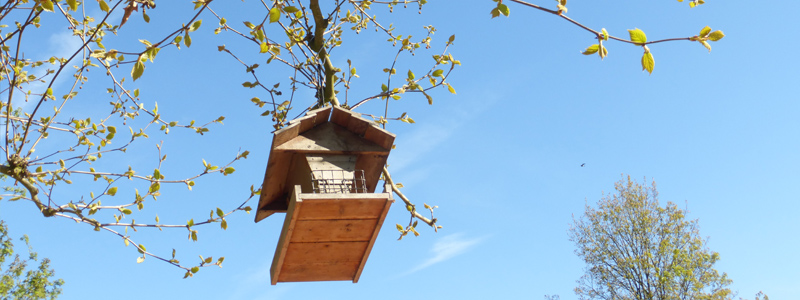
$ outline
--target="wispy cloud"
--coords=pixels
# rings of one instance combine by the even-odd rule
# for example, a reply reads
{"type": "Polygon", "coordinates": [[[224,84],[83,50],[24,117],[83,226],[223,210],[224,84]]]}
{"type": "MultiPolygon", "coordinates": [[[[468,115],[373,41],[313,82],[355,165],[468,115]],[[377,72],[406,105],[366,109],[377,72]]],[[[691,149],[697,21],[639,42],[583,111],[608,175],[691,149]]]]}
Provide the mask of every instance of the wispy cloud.
{"type": "Polygon", "coordinates": [[[462,254],[472,248],[486,239],[486,237],[468,238],[464,237],[462,233],[457,233],[446,236],[435,242],[431,251],[434,254],[428,259],[400,276],[404,276],[413,273],[462,254]]]}

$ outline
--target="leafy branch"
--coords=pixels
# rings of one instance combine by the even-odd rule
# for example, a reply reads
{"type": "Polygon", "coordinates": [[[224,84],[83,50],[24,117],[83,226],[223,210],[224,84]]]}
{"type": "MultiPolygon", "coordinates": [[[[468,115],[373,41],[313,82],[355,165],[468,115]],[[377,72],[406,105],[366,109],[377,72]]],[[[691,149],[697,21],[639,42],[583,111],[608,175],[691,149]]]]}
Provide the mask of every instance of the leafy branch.
{"type": "MultiPolygon", "coordinates": [[[[546,8],[520,0],[507,0],[527,7],[536,9],[559,17],[595,35],[599,43],[588,46],[581,54],[587,55],[598,54],[602,60],[608,55],[608,50],[603,44],[604,41],[613,40],[642,47],[644,51],[641,61],[642,69],[647,71],[652,74],[655,63],[653,56],[647,45],[665,42],[676,41],[697,41],[711,52],[711,47],[707,41],[718,41],[724,37],[723,32],[719,30],[712,32],[710,27],[706,26],[701,30],[699,35],[682,38],[672,38],[648,41],[644,31],[637,29],[628,30],[629,34],[629,39],[622,38],[609,35],[608,31],[604,28],[597,30],[591,28],[566,16],[567,10],[567,0],[557,0],[558,4],[556,10],[546,8]]],[[[503,0],[492,0],[498,4],[491,12],[492,18],[502,15],[508,17],[510,13],[508,6],[503,4],[503,0]]],[[[690,2],[690,7],[706,3],[702,0],[694,0],[690,2]]],[[[684,0],[678,0],[680,3],[684,0]]]]}

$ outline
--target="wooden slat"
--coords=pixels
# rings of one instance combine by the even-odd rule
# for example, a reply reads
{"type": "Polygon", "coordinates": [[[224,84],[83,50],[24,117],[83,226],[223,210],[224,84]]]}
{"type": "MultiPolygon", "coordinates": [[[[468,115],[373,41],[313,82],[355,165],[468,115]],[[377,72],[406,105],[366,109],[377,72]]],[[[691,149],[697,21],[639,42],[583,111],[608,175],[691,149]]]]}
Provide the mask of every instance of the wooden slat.
{"type": "Polygon", "coordinates": [[[385,149],[390,149],[395,139],[395,135],[388,132],[384,130],[377,126],[371,126],[366,129],[365,135],[364,133],[364,138],[380,146],[385,149]]]}
{"type": "Polygon", "coordinates": [[[359,117],[351,117],[346,127],[350,131],[361,137],[363,137],[367,129],[372,126],[373,121],[366,120],[359,117]]]}
{"type": "MultiPolygon", "coordinates": [[[[377,221],[376,226],[372,235],[371,239],[368,244],[367,248],[363,255],[361,262],[353,279],[353,283],[357,283],[365,266],[367,260],[373,247],[377,237],[384,222],[390,208],[394,200],[391,192],[389,192],[387,201],[385,202],[385,206],[381,216],[377,221]]],[[[387,183],[384,188],[388,191],[392,190],[387,183]]]]}
{"type": "Polygon", "coordinates": [[[375,219],[380,215],[385,205],[385,199],[317,199],[313,200],[308,200],[304,201],[304,209],[303,214],[299,216],[300,220],[342,219],[375,219]]]}
{"type": "Polygon", "coordinates": [[[375,219],[345,220],[310,220],[298,221],[294,224],[294,228],[292,236],[290,240],[291,243],[304,242],[326,242],[349,241],[369,241],[372,237],[376,224],[377,218],[375,219]]]}
{"type": "Polygon", "coordinates": [[[352,116],[351,112],[337,107],[335,107],[332,112],[331,115],[330,122],[346,128],[352,116]]]}
{"type": "Polygon", "coordinates": [[[282,269],[287,250],[289,246],[296,220],[297,220],[296,215],[299,214],[302,204],[302,199],[299,198],[300,192],[300,186],[294,186],[293,191],[280,237],[277,246],[271,267],[271,284],[276,285],[282,269]]]}
{"type": "Polygon", "coordinates": [[[369,243],[366,240],[361,242],[338,242],[316,243],[290,243],[283,263],[289,265],[314,264],[329,263],[352,262],[360,262],[369,243]]]}
{"type": "Polygon", "coordinates": [[[324,281],[351,281],[359,266],[359,262],[355,261],[354,262],[332,263],[313,264],[291,265],[284,265],[279,281],[284,282],[324,281]]]}

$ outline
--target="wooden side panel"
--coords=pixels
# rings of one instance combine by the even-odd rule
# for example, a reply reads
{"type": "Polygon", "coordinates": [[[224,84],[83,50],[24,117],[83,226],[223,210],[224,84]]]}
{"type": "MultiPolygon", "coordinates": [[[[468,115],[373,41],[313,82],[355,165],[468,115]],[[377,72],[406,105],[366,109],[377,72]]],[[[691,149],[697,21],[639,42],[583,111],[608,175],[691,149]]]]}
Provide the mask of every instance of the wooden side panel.
{"type": "Polygon", "coordinates": [[[349,220],[305,220],[296,222],[290,242],[295,243],[322,242],[338,242],[361,241],[366,242],[370,240],[375,228],[377,219],[371,219],[349,220]]]}
{"type": "Polygon", "coordinates": [[[289,187],[286,186],[286,179],[292,155],[291,153],[273,150],[270,154],[270,157],[266,171],[264,182],[262,184],[262,190],[259,201],[255,222],[257,222],[276,212],[281,212],[285,211],[287,202],[285,196],[289,187]],[[274,204],[272,202],[280,202],[274,204]],[[268,209],[264,208],[271,207],[268,209]]]}
{"type": "Polygon", "coordinates": [[[374,193],[377,185],[380,180],[380,177],[384,166],[385,166],[388,155],[364,154],[360,155],[355,167],[357,169],[363,170],[366,182],[367,190],[368,193],[374,193]]]}
{"type": "Polygon", "coordinates": [[[352,262],[332,263],[309,264],[289,265],[285,265],[279,281],[282,282],[294,282],[317,281],[349,281],[353,280],[353,274],[356,273],[359,266],[359,262],[353,260],[352,262]]]}
{"type": "Polygon", "coordinates": [[[288,249],[297,217],[302,206],[302,199],[299,198],[300,190],[300,186],[295,186],[291,195],[291,198],[280,237],[276,249],[271,268],[271,284],[276,285],[280,276],[281,271],[284,264],[285,257],[288,249]]]}
{"type": "Polygon", "coordinates": [[[303,214],[299,216],[300,220],[342,219],[374,219],[379,216],[384,208],[384,203],[383,199],[378,200],[362,199],[349,199],[345,200],[337,199],[318,200],[314,200],[305,202],[303,214]]]}
{"type": "Polygon", "coordinates": [[[388,199],[384,202],[385,206],[382,213],[377,221],[371,238],[361,260],[361,262],[353,279],[353,283],[357,283],[365,266],[367,260],[370,254],[378,235],[387,215],[390,208],[394,201],[391,190],[391,188],[387,183],[384,188],[388,191],[388,199]]]}

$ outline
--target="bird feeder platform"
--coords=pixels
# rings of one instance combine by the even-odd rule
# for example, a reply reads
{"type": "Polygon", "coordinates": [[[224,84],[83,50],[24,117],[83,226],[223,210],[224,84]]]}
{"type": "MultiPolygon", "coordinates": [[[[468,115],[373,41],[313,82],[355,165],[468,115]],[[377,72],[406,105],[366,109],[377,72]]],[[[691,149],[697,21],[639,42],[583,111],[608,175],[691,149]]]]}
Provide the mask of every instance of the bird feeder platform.
{"type": "Polygon", "coordinates": [[[255,218],[256,223],[276,213],[286,213],[285,219],[271,268],[271,285],[280,282],[317,281],[358,281],[385,217],[393,201],[390,188],[385,187],[383,192],[376,192],[376,187],[396,136],[379,127],[375,122],[361,118],[359,114],[337,107],[326,107],[310,111],[303,117],[290,122],[287,126],[274,132],[271,150],[255,218]]]}
{"type": "Polygon", "coordinates": [[[294,189],[271,268],[271,285],[280,282],[325,281],[358,281],[381,227],[391,205],[394,201],[390,191],[381,193],[316,194],[312,193],[301,193],[299,184],[294,189]]]}

